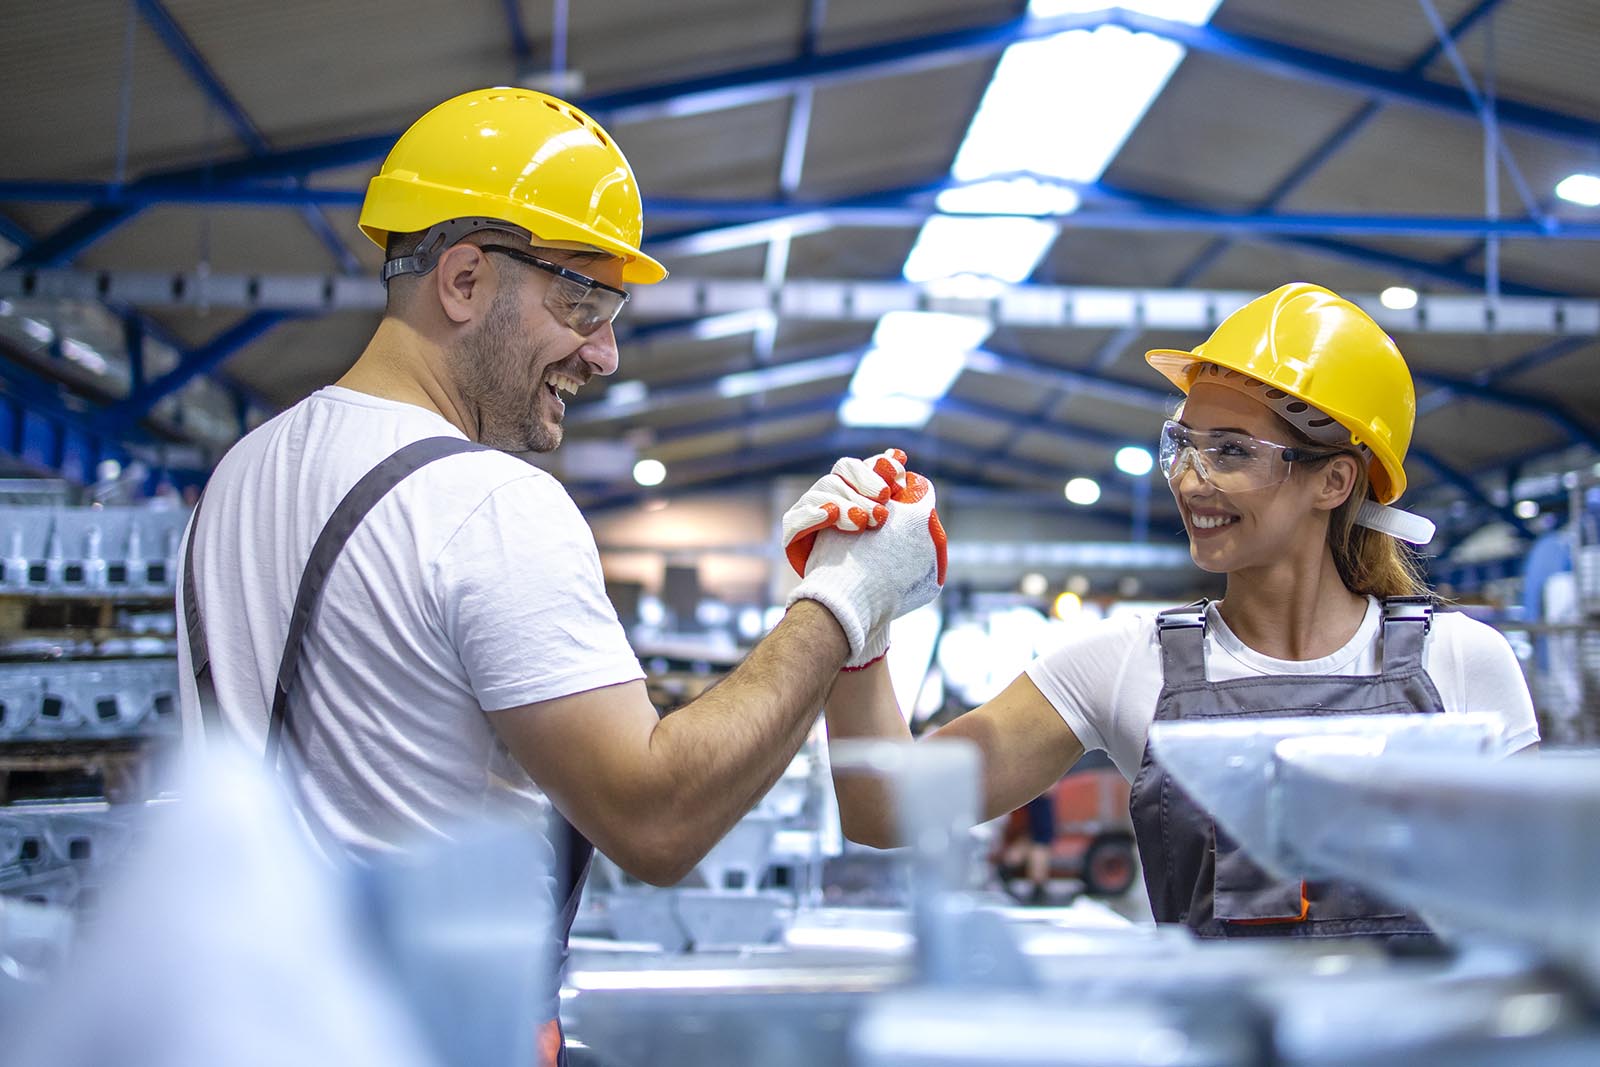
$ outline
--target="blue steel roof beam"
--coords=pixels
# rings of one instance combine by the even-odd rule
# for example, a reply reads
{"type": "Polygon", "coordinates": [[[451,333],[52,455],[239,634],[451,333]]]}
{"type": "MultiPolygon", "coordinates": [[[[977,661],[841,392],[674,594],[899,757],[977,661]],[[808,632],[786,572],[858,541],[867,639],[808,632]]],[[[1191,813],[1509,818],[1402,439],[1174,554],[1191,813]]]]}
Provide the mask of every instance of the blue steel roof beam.
{"type": "MultiPolygon", "coordinates": [[[[1383,110],[1383,101],[1369,101],[1305,157],[1255,205],[1258,212],[1274,211],[1343,148],[1383,110]]],[[[1176,277],[1173,286],[1187,286],[1233,246],[1233,239],[1223,237],[1204,248],[1176,277]]],[[[1447,30],[1451,39],[1458,38],[1500,4],[1503,0],[1481,0],[1478,4],[1463,15],[1447,30]]],[[[1421,76],[1444,49],[1442,43],[1436,41],[1404,70],[1410,76],[1421,76]]],[[[1103,369],[1115,363],[1132,337],[1113,347],[1108,344],[1097,356],[1095,367],[1103,369]]],[[[1459,268],[1464,264],[1451,261],[1450,267],[1459,268]]]]}
{"type": "MultiPolygon", "coordinates": [[[[875,77],[951,64],[995,53],[1016,42],[1035,39],[1070,30],[1117,24],[1179,41],[1191,47],[1300,76],[1309,75],[1381,96],[1471,114],[1471,104],[1459,90],[1238,34],[1227,34],[1110,9],[1100,12],[1035,19],[1024,16],[990,26],[909,39],[798,60],[753,67],[705,78],[656,85],[580,100],[585,109],[617,119],[631,119],[627,109],[661,106],[699,110],[710,104],[729,107],[748,99],[768,99],[787,94],[798,84],[821,84],[831,79],[875,77]]],[[[313,172],[370,162],[384,155],[398,136],[399,130],[225,161],[210,167],[183,168],[152,175],[152,179],[193,179],[208,171],[219,182],[240,178],[297,178],[313,172]]],[[[1600,124],[1574,116],[1502,102],[1501,125],[1588,144],[1600,138],[1600,124]]]]}
{"type": "Polygon", "coordinates": [[[81,484],[93,478],[95,464],[101,459],[110,458],[126,463],[129,457],[121,444],[98,433],[87,424],[82,413],[72,408],[63,397],[69,394],[63,387],[0,354],[0,450],[41,468],[81,484]],[[65,453],[68,441],[76,443],[82,453],[82,462],[68,466],[65,453]]]}
{"type": "MultiPolygon", "coordinates": [[[[1251,234],[1240,232],[1232,237],[1264,236],[1275,241],[1342,258],[1368,266],[1378,266],[1428,277],[1467,289],[1481,291],[1486,283],[1484,276],[1460,269],[1336,240],[1308,232],[1251,234]]],[[[1096,188],[1107,197],[1120,203],[1158,212],[1205,213],[1207,209],[1186,201],[1127,190],[1102,181],[1096,188]]],[[[1344,225],[1340,231],[1346,235],[1441,237],[1474,235],[1461,232],[1463,220],[1454,220],[1429,232],[1428,222],[1425,218],[1408,220],[1421,225],[1407,235],[1394,232],[1384,235],[1369,229],[1364,235],[1355,227],[1344,225]]],[[[1553,297],[1567,295],[1536,286],[1502,280],[1502,292],[1508,295],[1553,297]]],[[[1553,236],[1553,232],[1535,222],[1520,219],[1516,226],[1526,231],[1524,236],[1542,238],[1553,236]]],[[[1245,217],[1264,219],[1300,218],[1309,219],[1316,216],[1283,216],[1270,212],[1257,212],[1245,217]]],[[[1472,220],[1476,223],[1489,224],[1489,220],[1472,220]]],[[[1344,216],[1346,223],[1353,221],[1353,217],[1344,216]]],[[[1391,217],[1390,222],[1399,222],[1398,217],[1391,217]]],[[[1217,218],[1231,217],[1218,213],[1217,218]]]]}
{"type": "MultiPolygon", "coordinates": [[[[651,447],[737,431],[746,442],[757,437],[750,413],[742,412],[732,416],[651,431],[650,444],[643,451],[648,452],[651,447]]],[[[819,416],[833,412],[846,394],[842,391],[819,399],[812,399],[779,407],[769,407],[759,413],[761,424],[766,425],[785,420],[819,416]]]]}
{"type": "Polygon", "coordinates": [[[520,0],[502,0],[503,9],[506,16],[508,35],[511,46],[514,65],[514,73],[520,75],[531,66],[533,55],[533,47],[525,26],[521,10],[520,0]]]}
{"type": "Polygon", "coordinates": [[[1129,406],[1166,414],[1178,400],[1170,390],[1144,387],[1083,370],[1058,366],[991,348],[986,348],[970,354],[966,366],[968,370],[1007,378],[1036,388],[1053,389],[1063,392],[1080,392],[1129,406]]]}
{"type": "Polygon", "coordinates": [[[92,206],[51,232],[26,243],[7,266],[21,268],[63,266],[96,241],[137,214],[143,207],[139,203],[92,206]]]}
{"type": "Polygon", "coordinates": [[[31,237],[25,229],[7,214],[0,212],[0,238],[20,248],[31,242],[31,237]]]}
{"type": "Polygon", "coordinates": [[[257,311],[198,347],[185,352],[174,369],[95,415],[93,422],[100,432],[113,434],[125,432],[147,417],[157,402],[182,388],[195,378],[210,373],[236,352],[253,342],[292,316],[277,311],[257,311]]]}
{"type": "MultiPolygon", "coordinates": [[[[1195,50],[1292,80],[1337,87],[1392,103],[1402,103],[1477,121],[1478,112],[1470,94],[1460,88],[1426,80],[1417,74],[1396,72],[1241,33],[1225,31],[1209,25],[1196,27],[1120,9],[1111,11],[1107,21],[1137,32],[1147,32],[1195,50]]],[[[1497,104],[1498,124],[1588,148],[1600,139],[1600,122],[1504,99],[1497,104]]]]}
{"type": "Polygon", "coordinates": [[[863,347],[815,357],[797,359],[649,389],[641,398],[615,402],[609,396],[572,408],[564,420],[569,427],[595,425],[644,415],[690,404],[711,403],[745,397],[755,393],[851,376],[867,348],[863,347]]]}
{"type": "Polygon", "coordinates": [[[1471,377],[1474,384],[1487,385],[1510,379],[1563,357],[1596,341],[1594,337],[1575,336],[1558,338],[1540,345],[1508,363],[1471,377]]]}
{"type": "MultiPolygon", "coordinates": [[[[1443,267],[1324,240],[1320,235],[1437,238],[1497,237],[1581,241],[1600,241],[1600,224],[1554,222],[1547,228],[1532,220],[1470,217],[1221,212],[1101,184],[1082,187],[1094,198],[1122,201],[1120,205],[1057,215],[994,212],[960,217],[1051,219],[1071,228],[1149,232],[1180,230],[1280,239],[1326,251],[1438,273],[1443,267]]],[[[110,184],[15,182],[0,181],[0,199],[103,201],[113,211],[153,203],[225,203],[266,206],[324,203],[344,207],[358,205],[363,194],[357,190],[301,189],[259,184],[129,185],[119,190],[110,184]]],[[[716,226],[735,224],[770,226],[797,216],[825,214],[837,225],[914,228],[940,212],[934,207],[907,202],[877,203],[855,198],[846,201],[710,200],[683,198],[645,198],[645,212],[657,219],[711,219],[716,226]]],[[[1472,284],[1479,276],[1458,272],[1451,275],[1457,284],[1472,284]]],[[[1522,285],[1518,295],[1560,295],[1522,285]]],[[[664,236],[678,241],[704,229],[664,236]]]]}
{"type": "Polygon", "coordinates": [[[1535,535],[1524,520],[1517,516],[1509,506],[1498,505],[1487,495],[1473,478],[1445,463],[1428,450],[1413,445],[1408,451],[1407,458],[1415,461],[1431,471],[1438,478],[1455,488],[1481,509],[1493,514],[1510,525],[1520,537],[1530,539],[1535,535]]]}
{"type": "Polygon", "coordinates": [[[1524,411],[1539,416],[1563,431],[1572,442],[1585,444],[1600,452],[1600,435],[1577,419],[1560,404],[1546,398],[1510,390],[1500,386],[1481,385],[1471,380],[1454,378],[1429,372],[1413,372],[1413,380],[1437,390],[1443,390],[1499,406],[1524,411]]]}
{"type": "MultiPolygon", "coordinates": [[[[187,34],[159,0],[135,0],[141,16],[214,107],[218,109],[253,156],[271,152],[271,147],[264,135],[229,91],[187,34]]],[[[308,204],[300,209],[303,220],[343,270],[358,270],[361,263],[339,237],[320,207],[308,204]]]]}

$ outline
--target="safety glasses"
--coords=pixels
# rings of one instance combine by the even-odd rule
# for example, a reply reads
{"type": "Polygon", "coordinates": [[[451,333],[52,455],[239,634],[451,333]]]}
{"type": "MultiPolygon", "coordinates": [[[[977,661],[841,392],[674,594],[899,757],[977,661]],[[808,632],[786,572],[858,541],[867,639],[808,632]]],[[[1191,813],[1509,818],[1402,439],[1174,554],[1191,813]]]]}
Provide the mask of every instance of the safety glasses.
{"type": "Polygon", "coordinates": [[[554,279],[545,297],[545,306],[570,329],[582,336],[589,336],[616,318],[630,297],[627,292],[606,285],[585,275],[511,247],[497,244],[482,244],[481,250],[505,255],[519,262],[550,274],[554,279]]]}
{"type": "Polygon", "coordinates": [[[1338,450],[1316,450],[1287,446],[1228,431],[1197,431],[1169,419],[1162,426],[1157,460],[1163,475],[1171,482],[1176,481],[1191,464],[1198,476],[1220,492],[1235,493],[1271,487],[1287,479],[1293,462],[1326,458],[1338,454],[1338,450]]]}

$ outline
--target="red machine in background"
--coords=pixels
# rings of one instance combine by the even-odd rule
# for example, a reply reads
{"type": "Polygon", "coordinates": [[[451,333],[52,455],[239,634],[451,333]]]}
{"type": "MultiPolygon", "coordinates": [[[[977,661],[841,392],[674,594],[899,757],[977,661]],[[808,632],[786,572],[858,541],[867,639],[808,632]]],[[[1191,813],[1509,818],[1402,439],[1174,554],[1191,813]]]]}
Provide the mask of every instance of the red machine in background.
{"type": "MultiPolygon", "coordinates": [[[[1097,897],[1117,897],[1132,887],[1138,869],[1129,807],[1130,786],[1104,753],[1090,753],[1049,790],[1055,819],[1054,836],[1050,846],[1050,878],[1080,880],[1086,894],[1097,897]]],[[[1008,884],[1024,874],[1020,866],[1002,863],[1011,845],[1030,835],[1029,820],[1025,808],[1012,812],[993,857],[1002,879],[1008,884]]]]}

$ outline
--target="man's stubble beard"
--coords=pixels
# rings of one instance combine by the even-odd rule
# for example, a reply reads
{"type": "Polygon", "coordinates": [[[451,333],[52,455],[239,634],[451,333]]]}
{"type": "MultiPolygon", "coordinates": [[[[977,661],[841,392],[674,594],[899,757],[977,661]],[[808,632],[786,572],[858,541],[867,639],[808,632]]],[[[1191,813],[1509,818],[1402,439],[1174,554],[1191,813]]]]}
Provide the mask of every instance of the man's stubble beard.
{"type": "Polygon", "coordinates": [[[452,355],[452,367],[462,399],[477,411],[480,443],[502,451],[543,453],[554,450],[562,442],[563,430],[559,423],[551,426],[539,413],[544,387],[542,383],[544,351],[530,344],[517,314],[515,294],[504,290],[498,293],[479,329],[463,339],[452,355]],[[533,367],[541,367],[539,379],[529,380],[533,367]]]}

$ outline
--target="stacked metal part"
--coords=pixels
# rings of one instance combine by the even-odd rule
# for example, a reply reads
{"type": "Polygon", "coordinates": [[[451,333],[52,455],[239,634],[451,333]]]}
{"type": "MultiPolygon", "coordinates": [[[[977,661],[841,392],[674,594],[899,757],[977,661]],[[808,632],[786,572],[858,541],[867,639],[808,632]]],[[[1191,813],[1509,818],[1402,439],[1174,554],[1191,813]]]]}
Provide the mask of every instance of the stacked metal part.
{"type": "Polygon", "coordinates": [[[164,757],[176,750],[180,732],[172,602],[175,556],[187,514],[177,509],[13,505],[0,508],[0,895],[30,904],[79,909],[91,907],[118,859],[126,853],[137,815],[158,792],[164,757]]]}
{"type": "Polygon", "coordinates": [[[815,741],[800,752],[773,788],[708,854],[682,884],[668,888],[651,887],[630,878],[602,856],[589,883],[575,929],[577,935],[605,937],[670,953],[745,949],[778,941],[799,906],[819,894],[823,857],[838,852],[836,828],[830,827],[833,803],[826,765],[819,757],[815,741]]]}
{"type": "Polygon", "coordinates": [[[1131,926],[1086,928],[1071,917],[990,908],[969,893],[953,891],[978,772],[947,752],[864,750],[857,764],[896,775],[915,892],[909,918],[882,915],[875,926],[829,922],[826,912],[800,915],[782,952],[647,959],[590,955],[576,960],[563,1013],[598,1064],[716,1063],[901,1065],[1332,1065],[1572,1065],[1600,1062],[1595,990],[1600,973],[1600,754],[1497,761],[1495,717],[1383,717],[1363,720],[1180,724],[1154,740],[1165,763],[1252,855],[1281,875],[1349,879],[1424,913],[1445,941],[1441,952],[1400,956],[1373,942],[1262,939],[1202,944],[1178,930],[1131,926]],[[848,936],[815,938],[822,927],[848,936]]]}

